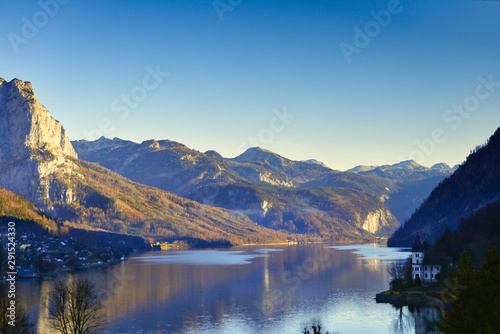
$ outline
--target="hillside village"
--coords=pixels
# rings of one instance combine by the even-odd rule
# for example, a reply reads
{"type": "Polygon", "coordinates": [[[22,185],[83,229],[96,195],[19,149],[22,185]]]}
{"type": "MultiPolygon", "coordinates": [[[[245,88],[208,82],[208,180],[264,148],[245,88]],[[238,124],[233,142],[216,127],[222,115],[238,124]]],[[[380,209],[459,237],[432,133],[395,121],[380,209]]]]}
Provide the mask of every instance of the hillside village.
{"type": "MultiPolygon", "coordinates": [[[[15,237],[15,259],[19,278],[33,278],[56,274],[57,272],[71,271],[110,265],[125,260],[126,257],[136,251],[133,247],[129,240],[117,240],[104,238],[96,242],[87,242],[87,237],[71,236],[56,236],[31,232],[27,233],[23,232],[15,237]]],[[[3,275],[6,271],[6,242],[8,234],[6,225],[0,228],[0,233],[2,240],[0,250],[1,255],[0,268],[0,277],[5,278],[3,275]]],[[[142,250],[152,249],[145,242],[142,250]]]]}

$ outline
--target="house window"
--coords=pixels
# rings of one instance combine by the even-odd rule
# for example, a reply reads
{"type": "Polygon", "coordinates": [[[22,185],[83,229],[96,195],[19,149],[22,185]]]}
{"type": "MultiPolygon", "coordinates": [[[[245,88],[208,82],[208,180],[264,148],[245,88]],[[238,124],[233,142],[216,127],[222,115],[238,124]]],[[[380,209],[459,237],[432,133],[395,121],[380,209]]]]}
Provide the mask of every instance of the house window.
{"type": "Polygon", "coordinates": [[[419,264],[419,260],[416,260],[416,264],[419,264]]]}
{"type": "Polygon", "coordinates": [[[428,278],[428,274],[425,274],[425,278],[428,278]]]}
{"type": "Polygon", "coordinates": [[[420,254],[416,254],[416,257],[419,257],[420,254]]]}

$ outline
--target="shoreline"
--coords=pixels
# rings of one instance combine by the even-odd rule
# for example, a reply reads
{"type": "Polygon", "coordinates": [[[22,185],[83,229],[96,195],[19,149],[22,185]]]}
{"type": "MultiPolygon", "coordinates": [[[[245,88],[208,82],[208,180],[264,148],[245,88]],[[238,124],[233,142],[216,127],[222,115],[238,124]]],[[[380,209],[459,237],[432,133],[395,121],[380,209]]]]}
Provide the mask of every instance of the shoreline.
{"type": "MultiPolygon", "coordinates": [[[[54,277],[63,274],[67,274],[71,273],[80,272],[93,269],[100,269],[114,266],[123,262],[126,261],[129,256],[136,255],[147,251],[134,252],[127,256],[122,260],[121,259],[117,260],[113,260],[109,262],[98,264],[85,265],[80,267],[74,268],[62,268],[58,270],[52,271],[50,272],[38,273],[34,276],[25,277],[18,274],[15,275],[16,279],[25,280],[36,279],[40,279],[50,277],[54,277]]],[[[0,282],[7,281],[7,276],[0,277],[0,282]]]]}
{"type": "Polygon", "coordinates": [[[377,303],[388,303],[393,305],[402,306],[420,306],[441,307],[443,303],[441,299],[442,293],[435,291],[402,291],[401,292],[390,290],[389,290],[376,294],[375,299],[377,303]]]}
{"type": "MultiPolygon", "coordinates": [[[[110,267],[121,263],[127,260],[128,257],[131,256],[153,251],[161,251],[159,252],[176,250],[215,249],[223,249],[253,246],[293,246],[317,244],[331,244],[333,243],[341,245],[364,244],[382,244],[384,243],[370,241],[365,243],[353,241],[340,242],[320,241],[299,241],[297,242],[286,242],[258,243],[240,244],[227,247],[211,247],[207,248],[199,247],[190,247],[178,249],[173,248],[157,250],[153,249],[133,252],[127,256],[122,260],[114,260],[108,263],[96,264],[88,265],[75,268],[66,268],[50,272],[41,273],[37,273],[36,276],[28,277],[23,277],[16,275],[17,279],[39,279],[56,276],[61,274],[65,274],[94,269],[98,269],[110,267]]],[[[7,277],[0,277],[0,282],[6,281],[7,277]]],[[[381,295],[387,292],[385,292],[377,295],[381,295]]],[[[381,301],[385,303],[389,301],[381,301]]]]}

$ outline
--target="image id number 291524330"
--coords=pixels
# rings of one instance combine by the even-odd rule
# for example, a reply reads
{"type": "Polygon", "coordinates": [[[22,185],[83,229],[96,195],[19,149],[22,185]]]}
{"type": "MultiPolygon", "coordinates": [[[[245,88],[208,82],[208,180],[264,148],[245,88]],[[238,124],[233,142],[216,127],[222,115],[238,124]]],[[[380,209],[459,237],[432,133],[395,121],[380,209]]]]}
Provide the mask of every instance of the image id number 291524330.
{"type": "Polygon", "coordinates": [[[6,315],[9,320],[8,322],[10,326],[15,326],[16,314],[16,277],[17,273],[16,266],[16,260],[15,247],[16,235],[15,222],[8,222],[8,233],[7,237],[8,241],[7,246],[7,264],[8,268],[7,275],[8,289],[7,293],[9,301],[9,304],[7,308],[7,313],[6,315]]]}

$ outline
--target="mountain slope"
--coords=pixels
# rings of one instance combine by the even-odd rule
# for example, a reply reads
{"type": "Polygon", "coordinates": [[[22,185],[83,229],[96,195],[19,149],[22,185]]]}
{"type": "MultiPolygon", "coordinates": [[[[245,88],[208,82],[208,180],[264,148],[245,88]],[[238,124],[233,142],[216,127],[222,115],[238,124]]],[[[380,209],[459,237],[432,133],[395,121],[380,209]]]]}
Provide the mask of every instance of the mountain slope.
{"type": "Polygon", "coordinates": [[[257,147],[248,149],[240,155],[232,159],[228,159],[228,167],[236,171],[242,176],[250,180],[264,182],[275,185],[280,185],[289,187],[298,186],[304,183],[318,178],[332,171],[332,170],[322,165],[315,163],[309,163],[302,161],[296,161],[285,158],[273,152],[257,147]]]}
{"type": "Polygon", "coordinates": [[[45,216],[42,211],[36,208],[33,203],[29,202],[19,195],[17,195],[5,189],[0,187],[0,221],[5,224],[10,221],[29,221],[51,231],[58,231],[58,224],[53,220],[45,216]]]}
{"type": "Polygon", "coordinates": [[[409,219],[411,215],[428,196],[435,187],[446,177],[452,174],[457,168],[451,168],[446,164],[437,164],[429,168],[421,165],[412,160],[410,160],[391,165],[375,166],[358,166],[349,170],[360,175],[378,177],[384,180],[391,191],[387,196],[385,203],[397,219],[402,223],[409,219]]]}
{"type": "Polygon", "coordinates": [[[461,218],[466,218],[471,214],[489,203],[500,200],[500,127],[484,146],[477,148],[458,169],[455,173],[440,183],[404,226],[395,232],[387,244],[394,246],[405,246],[410,245],[415,234],[426,235],[431,243],[448,227],[453,230],[457,227],[461,218]]]}
{"type": "Polygon", "coordinates": [[[375,235],[387,235],[399,224],[390,212],[377,197],[369,194],[364,194],[352,189],[327,187],[295,188],[287,188],[264,185],[256,186],[238,183],[217,186],[211,185],[197,189],[196,193],[191,193],[186,196],[195,200],[202,193],[204,203],[239,211],[247,215],[252,219],[267,227],[279,230],[286,230],[293,233],[302,233],[320,235],[326,238],[332,238],[355,239],[360,237],[369,238],[375,235]]]}
{"type": "Polygon", "coordinates": [[[453,257],[457,262],[464,248],[466,248],[471,256],[473,261],[478,263],[480,259],[484,259],[484,255],[489,245],[496,245],[497,249],[500,249],[500,201],[489,204],[473,213],[466,219],[461,221],[458,228],[453,232],[448,229],[438,238],[433,248],[435,253],[442,254],[453,257]]]}
{"type": "Polygon", "coordinates": [[[0,124],[2,128],[0,139],[0,186],[22,196],[53,218],[112,231],[144,236],[181,237],[193,237],[207,240],[224,239],[237,243],[283,241],[287,239],[284,234],[257,225],[244,215],[219,208],[209,207],[154,188],[135,183],[97,165],[79,160],[61,125],[50,116],[48,112],[37,100],[30,83],[15,79],[8,83],[4,81],[0,81],[0,124]]]}
{"type": "MultiPolygon", "coordinates": [[[[151,187],[135,183],[108,170],[96,164],[80,161],[73,177],[63,179],[74,191],[76,200],[70,205],[56,202],[54,211],[57,218],[80,222],[85,222],[93,226],[116,232],[145,236],[182,237],[186,236],[208,240],[225,239],[237,244],[248,243],[285,241],[286,235],[259,226],[244,215],[222,209],[210,207],[151,187]]],[[[55,186],[62,180],[56,177],[55,186]]]]}
{"type": "Polygon", "coordinates": [[[370,234],[387,235],[399,224],[381,200],[379,195],[370,195],[379,192],[387,192],[385,183],[375,177],[357,175],[335,171],[318,164],[290,160],[262,148],[252,148],[234,159],[225,159],[215,152],[204,154],[172,141],[147,141],[140,144],[116,139],[111,140],[102,138],[93,142],[74,142],[81,158],[98,163],[134,181],[164,189],[208,205],[225,208],[243,213],[259,224],[279,230],[284,230],[294,233],[305,233],[318,235],[328,238],[343,233],[345,238],[357,238],[361,235],[370,234]],[[326,176],[336,179],[337,182],[329,181],[336,186],[325,188],[324,182],[314,183],[314,180],[326,176]],[[311,202],[305,199],[312,193],[321,198],[311,202]],[[339,189],[343,187],[357,190],[339,189]],[[324,191],[317,190],[324,187],[324,191]]]}

